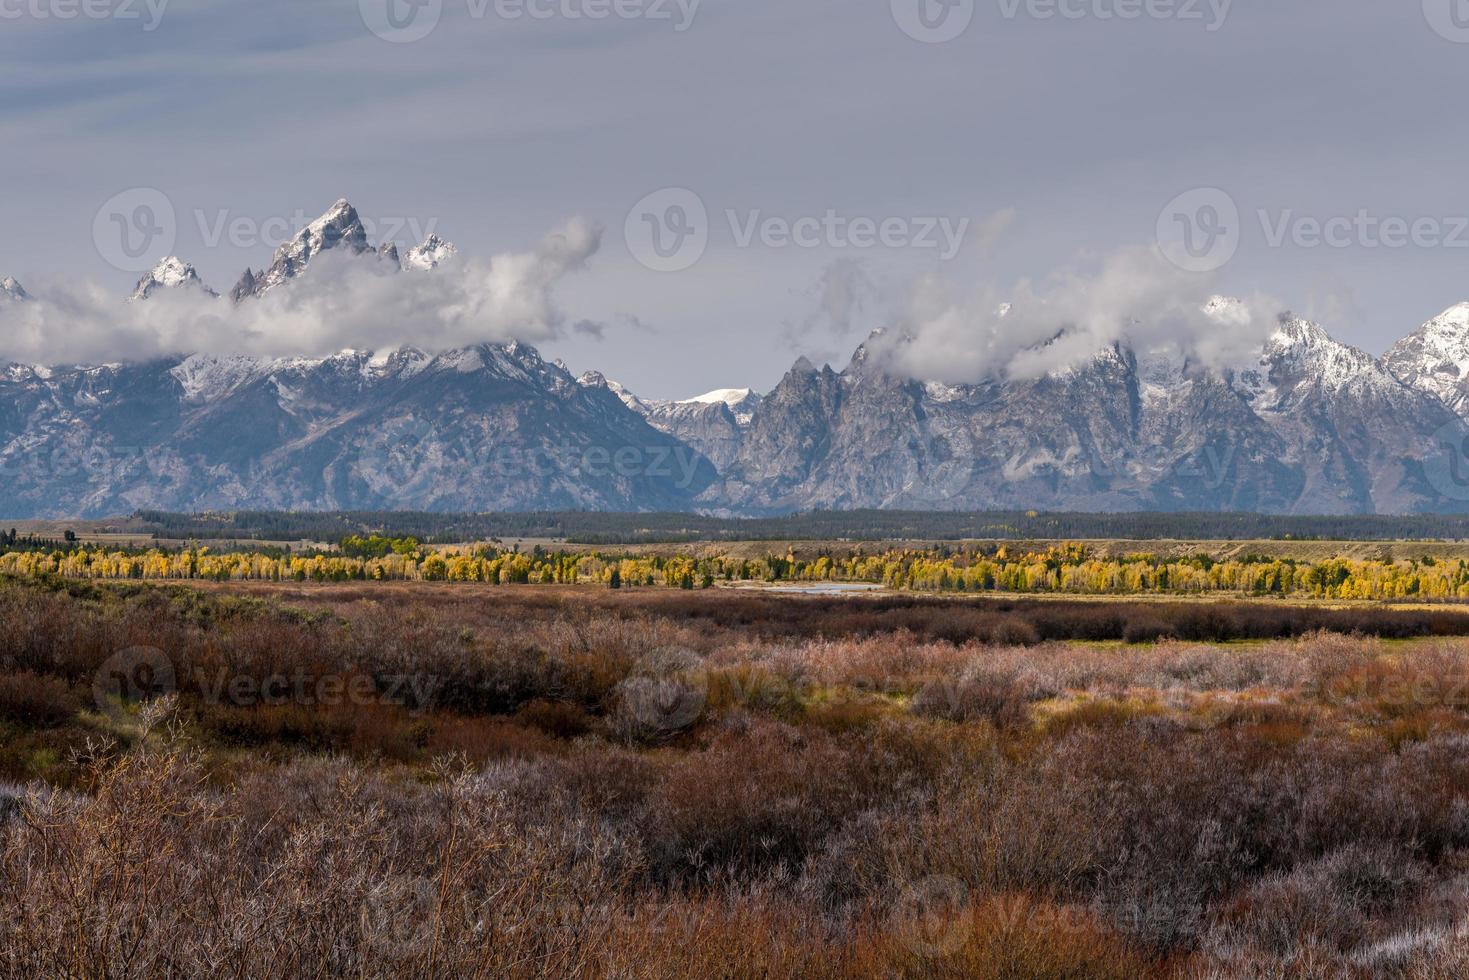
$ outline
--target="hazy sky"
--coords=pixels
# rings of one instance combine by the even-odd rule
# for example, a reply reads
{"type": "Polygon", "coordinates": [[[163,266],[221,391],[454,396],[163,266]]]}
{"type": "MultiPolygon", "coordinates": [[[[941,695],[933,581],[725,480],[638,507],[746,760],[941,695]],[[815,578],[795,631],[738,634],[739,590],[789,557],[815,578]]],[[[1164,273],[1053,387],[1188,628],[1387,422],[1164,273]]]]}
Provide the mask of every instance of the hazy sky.
{"type": "Polygon", "coordinates": [[[594,366],[648,397],[688,396],[717,386],[771,387],[799,354],[845,363],[855,343],[890,316],[917,277],[1005,286],[1156,241],[1159,227],[1184,228],[1166,208],[1180,193],[1218,187],[1240,214],[1236,223],[1213,192],[1183,199],[1205,266],[1239,243],[1217,274],[1220,289],[1269,294],[1373,353],[1469,293],[1469,135],[1462,109],[1469,72],[1469,0],[920,0],[802,0],[412,0],[182,0],[25,0],[0,0],[1,271],[32,287],[62,278],[90,279],[125,293],[137,278],[106,244],[104,205],[119,195],[135,217],[139,187],[160,193],[173,213],[173,249],[221,291],[248,265],[264,266],[281,231],[345,196],[402,244],[432,228],[471,255],[523,252],[575,215],[605,226],[601,250],[557,287],[568,321],[600,324],[539,345],[579,370],[594,366]],[[649,248],[650,220],[660,222],[664,255],[649,248]],[[1310,221],[1330,222],[1330,242],[1318,241],[1310,221]]]}

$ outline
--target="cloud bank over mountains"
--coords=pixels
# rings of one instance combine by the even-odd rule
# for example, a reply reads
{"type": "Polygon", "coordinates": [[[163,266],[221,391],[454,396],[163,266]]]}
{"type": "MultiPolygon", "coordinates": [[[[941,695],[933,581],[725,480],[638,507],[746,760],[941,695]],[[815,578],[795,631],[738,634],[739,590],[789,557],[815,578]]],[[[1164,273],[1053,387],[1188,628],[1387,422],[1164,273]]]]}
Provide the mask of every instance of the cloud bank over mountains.
{"type": "MultiPolygon", "coordinates": [[[[303,263],[289,268],[290,288],[274,288],[235,301],[202,287],[195,276],[178,276],[177,269],[193,269],[170,257],[159,263],[165,289],[145,278],[134,298],[124,298],[93,283],[63,281],[28,285],[31,296],[0,308],[0,359],[37,364],[127,362],[169,355],[196,353],[277,356],[324,356],[348,348],[384,349],[410,344],[426,350],[444,350],[482,342],[541,341],[557,336],[568,322],[556,298],[565,278],[583,269],[601,247],[602,228],[576,217],[546,235],[534,249],[481,259],[454,255],[428,269],[398,263],[395,249],[361,251],[329,246],[309,255],[309,275],[303,263]]],[[[277,262],[294,245],[289,241],[277,253],[277,262]]]]}
{"type": "Polygon", "coordinates": [[[1215,276],[1185,271],[1170,263],[1157,248],[1134,247],[1118,250],[1083,267],[1066,269],[1041,281],[1023,280],[1007,291],[994,286],[968,287],[932,274],[916,281],[895,329],[875,339],[869,348],[891,371],[916,379],[956,384],[998,380],[1029,380],[1084,365],[1101,350],[1120,344],[1144,354],[1157,354],[1218,371],[1251,363],[1274,329],[1285,304],[1266,296],[1220,301],[1215,276]]]}
{"type": "MultiPolygon", "coordinates": [[[[601,249],[603,228],[581,217],[569,220],[531,249],[482,259],[466,256],[436,235],[400,255],[395,243],[372,243],[356,210],[344,199],[277,248],[269,268],[248,271],[225,296],[203,283],[192,266],[172,256],[164,258],[125,299],[92,283],[48,282],[0,307],[0,359],[44,365],[128,362],[185,354],[322,357],[347,349],[380,351],[407,346],[433,353],[484,343],[542,343],[573,335],[600,337],[614,317],[569,316],[559,299],[567,278],[587,268],[601,249]]],[[[830,266],[810,291],[817,310],[802,323],[787,325],[791,342],[827,360],[837,339],[866,322],[881,329],[866,352],[893,376],[955,384],[1031,380],[1080,367],[1114,345],[1204,370],[1220,371],[1253,364],[1286,305],[1265,295],[1221,301],[1215,276],[1182,270],[1154,247],[1133,247],[1090,257],[1040,280],[978,285],[932,272],[906,284],[876,276],[860,261],[846,259],[830,266]]]]}

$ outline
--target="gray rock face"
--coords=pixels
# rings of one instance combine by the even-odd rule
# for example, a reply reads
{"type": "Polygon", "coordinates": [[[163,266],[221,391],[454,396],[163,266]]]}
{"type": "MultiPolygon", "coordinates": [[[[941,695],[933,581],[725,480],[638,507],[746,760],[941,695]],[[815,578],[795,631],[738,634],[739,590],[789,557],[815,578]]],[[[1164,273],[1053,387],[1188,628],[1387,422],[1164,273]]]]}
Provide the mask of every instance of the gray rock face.
{"type": "Polygon", "coordinates": [[[235,285],[231,289],[229,295],[232,302],[238,303],[247,298],[256,294],[258,287],[258,280],[255,272],[251,269],[247,268],[235,285]]]}
{"type": "Polygon", "coordinates": [[[752,514],[827,508],[1173,510],[1347,513],[1463,510],[1469,489],[1444,480],[1442,457],[1464,425],[1438,396],[1405,383],[1365,353],[1334,341],[1316,325],[1286,316],[1251,368],[1221,374],[1114,346],[1072,369],[1029,380],[946,386],[894,377],[863,347],[842,372],[800,361],[768,396],[717,393],[687,402],[646,402],[594,372],[577,379],[524,345],[480,346],[432,356],[408,348],[377,356],[356,351],[312,360],[197,356],[145,364],[50,369],[12,366],[0,373],[0,480],[9,516],[95,516],[148,508],[192,510],[240,507],[320,509],[693,509],[752,514]]]}
{"type": "Polygon", "coordinates": [[[408,349],[378,357],[354,351],[319,360],[192,357],[149,364],[49,370],[13,366],[0,373],[0,486],[9,516],[113,515],[141,508],[198,510],[238,508],[508,510],[538,509],[683,510],[715,479],[715,470],[700,454],[648,424],[609,393],[586,389],[524,344],[479,346],[432,356],[408,349]]]}
{"type": "Polygon", "coordinates": [[[696,449],[722,471],[737,458],[744,440],[745,428],[731,408],[723,402],[706,403],[696,402],[663,402],[649,406],[645,415],[650,425],[674,436],[696,449]]]}
{"type": "Polygon", "coordinates": [[[721,481],[701,498],[705,506],[760,513],[806,508],[982,509],[1003,508],[1105,511],[1145,509],[1325,513],[1456,511],[1466,506],[1454,490],[1433,479],[1445,427],[1455,425],[1455,415],[1436,397],[1403,385],[1367,354],[1332,340],[1318,327],[1287,315],[1252,369],[1220,375],[1137,355],[1121,347],[1099,352],[1088,364],[1033,380],[953,386],[893,378],[861,350],[841,374],[799,364],[759,406],[733,460],[721,466],[721,481]]]}

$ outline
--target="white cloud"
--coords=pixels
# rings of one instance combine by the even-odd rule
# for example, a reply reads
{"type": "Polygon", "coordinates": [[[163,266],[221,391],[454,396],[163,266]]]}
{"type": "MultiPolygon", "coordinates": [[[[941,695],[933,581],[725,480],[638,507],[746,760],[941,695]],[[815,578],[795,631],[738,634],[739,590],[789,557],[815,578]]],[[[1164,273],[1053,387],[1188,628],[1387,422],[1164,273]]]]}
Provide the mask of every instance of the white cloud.
{"type": "Polygon", "coordinates": [[[143,302],[130,302],[93,284],[43,284],[31,289],[35,301],[0,307],[0,358],[27,363],[88,363],[138,360],[156,356],[192,353],[321,356],[346,348],[381,349],[409,344],[432,352],[482,342],[543,341],[559,335],[567,320],[555,301],[557,287],[565,277],[584,268],[600,246],[602,229],[576,218],[546,237],[534,251],[499,255],[487,261],[461,258],[430,273],[398,272],[373,259],[332,252],[317,256],[303,277],[239,305],[189,289],[158,291],[143,302]]]}
{"type": "Polygon", "coordinates": [[[1217,291],[1215,277],[1183,271],[1167,261],[1156,248],[1130,248],[1111,253],[1085,270],[1070,269],[1039,283],[1024,279],[1008,292],[988,286],[963,292],[937,275],[924,276],[912,289],[907,315],[873,349],[892,369],[910,377],[954,383],[972,383],[992,378],[1033,378],[1082,364],[1108,346],[1120,342],[1139,352],[1175,353],[1211,369],[1242,364],[1257,352],[1275,325],[1280,304],[1259,296],[1230,307],[1230,322],[1204,309],[1217,291]]]}

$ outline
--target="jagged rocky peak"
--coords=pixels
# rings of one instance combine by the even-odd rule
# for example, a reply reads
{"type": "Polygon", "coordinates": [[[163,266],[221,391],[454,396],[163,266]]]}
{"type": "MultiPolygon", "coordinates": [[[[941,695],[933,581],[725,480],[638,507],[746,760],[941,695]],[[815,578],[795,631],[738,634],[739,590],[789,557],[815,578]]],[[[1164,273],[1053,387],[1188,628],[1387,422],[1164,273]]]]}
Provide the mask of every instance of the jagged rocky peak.
{"type": "Polygon", "coordinates": [[[456,246],[442,239],[436,234],[430,234],[422,243],[408,250],[401,261],[404,268],[419,271],[429,271],[454,258],[457,254],[456,246]]]}
{"type": "Polygon", "coordinates": [[[255,272],[251,269],[247,268],[237,283],[230,291],[229,295],[231,300],[237,303],[257,292],[259,281],[255,272]]]}
{"type": "Polygon", "coordinates": [[[1322,346],[1336,343],[1325,330],[1318,324],[1287,311],[1279,315],[1277,327],[1270,339],[1270,343],[1277,346],[1322,346]]]}
{"type": "Polygon", "coordinates": [[[257,275],[248,272],[231,293],[238,300],[250,295],[259,295],[303,273],[313,258],[325,251],[344,249],[351,254],[376,253],[367,240],[366,231],[356,210],[346,199],[340,199],[320,217],[308,225],[277,249],[270,267],[257,275]],[[246,278],[252,279],[254,283],[247,283],[246,278]]]}
{"type": "Polygon", "coordinates": [[[1261,365],[1269,366],[1272,371],[1315,381],[1327,388],[1338,388],[1364,375],[1379,371],[1372,357],[1359,349],[1335,340],[1317,323],[1287,312],[1280,315],[1277,327],[1265,344],[1261,365]]]}
{"type": "Polygon", "coordinates": [[[0,279],[0,300],[24,301],[30,298],[28,293],[14,277],[7,276],[0,279]]]}
{"type": "Polygon", "coordinates": [[[135,300],[145,299],[160,289],[192,288],[200,290],[211,296],[219,295],[203,283],[194,267],[175,256],[167,256],[139,280],[130,299],[135,300]]]}
{"type": "Polygon", "coordinates": [[[1404,384],[1433,395],[1458,412],[1469,402],[1469,301],[1449,308],[1394,345],[1383,356],[1382,365],[1404,384]]]}
{"type": "Polygon", "coordinates": [[[620,401],[630,409],[646,416],[653,410],[653,406],[645,402],[621,384],[606,377],[602,372],[590,370],[583,373],[576,379],[579,386],[592,389],[605,388],[618,397],[620,401]]]}
{"type": "Polygon", "coordinates": [[[457,247],[432,233],[420,244],[402,252],[394,242],[383,242],[376,248],[368,241],[366,229],[356,209],[345,199],[340,199],[320,217],[303,228],[277,249],[269,266],[259,272],[248,267],[228,295],[235,302],[263,294],[303,274],[315,257],[326,251],[341,250],[351,255],[374,255],[393,270],[430,271],[457,256],[457,247]]]}

